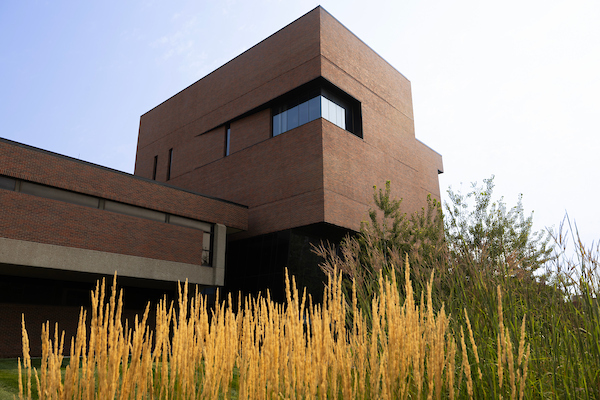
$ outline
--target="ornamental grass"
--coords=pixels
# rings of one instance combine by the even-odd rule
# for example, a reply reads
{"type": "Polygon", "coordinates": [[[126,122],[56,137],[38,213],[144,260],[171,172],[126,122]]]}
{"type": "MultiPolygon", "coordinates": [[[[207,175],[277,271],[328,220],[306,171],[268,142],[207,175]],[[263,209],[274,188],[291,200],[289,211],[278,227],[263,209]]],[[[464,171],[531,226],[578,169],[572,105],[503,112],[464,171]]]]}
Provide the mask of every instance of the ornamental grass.
{"type": "MultiPolygon", "coordinates": [[[[419,300],[414,297],[407,260],[404,270],[404,295],[400,296],[395,276],[388,279],[379,275],[380,294],[372,298],[370,311],[372,323],[368,326],[362,311],[357,306],[356,295],[350,305],[342,290],[342,279],[339,273],[330,276],[322,304],[313,304],[310,298],[298,291],[294,282],[286,278],[287,300],[283,305],[273,302],[269,296],[247,297],[233,309],[231,297],[209,308],[205,297],[196,293],[189,297],[187,284],[181,286],[177,304],[167,304],[164,299],[156,307],[156,327],[152,331],[147,324],[149,309],[130,326],[121,320],[122,292],[116,293],[116,276],[110,297],[105,300],[105,282],[99,283],[93,292],[90,324],[86,325],[86,314],[82,308],[77,335],[71,341],[68,367],[62,371],[64,338],[56,325],[52,336],[49,323],[42,327],[43,351],[40,370],[32,369],[26,328],[23,324],[23,362],[19,361],[20,399],[30,399],[34,394],[43,399],[200,399],[233,398],[340,399],[473,398],[473,382],[480,382],[482,364],[497,371],[494,386],[489,393],[512,398],[523,398],[530,350],[523,330],[514,343],[501,318],[498,322],[497,360],[480,360],[470,321],[457,333],[450,330],[450,317],[443,306],[436,310],[432,304],[431,284],[419,300]]],[[[497,309],[502,316],[502,304],[499,300],[497,309]]]]}

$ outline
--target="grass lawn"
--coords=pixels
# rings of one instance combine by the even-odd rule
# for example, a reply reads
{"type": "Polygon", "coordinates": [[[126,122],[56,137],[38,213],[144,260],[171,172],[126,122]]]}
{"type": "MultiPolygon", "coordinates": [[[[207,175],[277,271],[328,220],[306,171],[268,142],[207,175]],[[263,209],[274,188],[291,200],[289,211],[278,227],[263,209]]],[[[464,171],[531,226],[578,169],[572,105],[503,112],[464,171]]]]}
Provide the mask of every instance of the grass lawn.
{"type": "MultiPolygon", "coordinates": [[[[16,396],[18,399],[18,364],[17,359],[11,358],[13,359],[0,359],[0,400],[5,400],[12,399],[16,396]]],[[[32,364],[36,362],[39,366],[39,360],[32,360],[32,364]]]]}
{"type": "MultiPolygon", "coordinates": [[[[14,357],[9,359],[0,359],[0,400],[5,400],[17,398],[19,393],[18,384],[18,360],[14,357]]],[[[32,358],[32,367],[39,370],[41,362],[41,358],[32,358]]],[[[35,400],[38,398],[36,390],[35,378],[32,376],[32,396],[35,400]]],[[[66,356],[63,362],[62,369],[63,373],[70,360],[66,356]]]]}

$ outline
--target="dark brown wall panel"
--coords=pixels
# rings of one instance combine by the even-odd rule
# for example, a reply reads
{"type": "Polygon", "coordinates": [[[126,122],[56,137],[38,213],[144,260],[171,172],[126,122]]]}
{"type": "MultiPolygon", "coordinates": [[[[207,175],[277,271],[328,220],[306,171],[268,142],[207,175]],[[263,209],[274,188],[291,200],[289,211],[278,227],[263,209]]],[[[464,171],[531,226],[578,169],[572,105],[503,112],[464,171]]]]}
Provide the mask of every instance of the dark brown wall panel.
{"type": "Polygon", "coordinates": [[[231,137],[230,154],[234,153],[271,138],[271,113],[269,109],[267,109],[237,121],[231,124],[231,137]]]}
{"type": "Polygon", "coordinates": [[[320,188],[323,184],[322,172],[323,158],[321,143],[321,118],[263,142],[256,146],[252,146],[172,180],[173,184],[216,197],[236,202],[240,199],[244,199],[244,204],[254,207],[320,188]]]}

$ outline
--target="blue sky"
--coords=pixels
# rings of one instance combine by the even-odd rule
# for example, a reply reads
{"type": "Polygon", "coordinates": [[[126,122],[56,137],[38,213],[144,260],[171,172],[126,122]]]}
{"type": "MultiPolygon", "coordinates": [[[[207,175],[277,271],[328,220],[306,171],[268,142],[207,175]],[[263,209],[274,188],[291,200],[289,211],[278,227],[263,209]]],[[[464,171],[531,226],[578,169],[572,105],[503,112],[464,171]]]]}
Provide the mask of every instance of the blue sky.
{"type": "Polygon", "coordinates": [[[535,229],[559,225],[566,211],[575,220],[586,243],[598,239],[600,186],[595,172],[600,146],[600,3],[595,1],[415,1],[284,1],[266,0],[244,1],[106,1],[100,2],[3,0],[0,5],[0,116],[2,137],[131,173],[134,167],[139,116],[320,4],[412,82],[416,137],[443,155],[445,171],[440,177],[440,189],[469,187],[469,183],[496,175],[496,191],[511,206],[522,192],[526,210],[534,210],[535,229]]]}

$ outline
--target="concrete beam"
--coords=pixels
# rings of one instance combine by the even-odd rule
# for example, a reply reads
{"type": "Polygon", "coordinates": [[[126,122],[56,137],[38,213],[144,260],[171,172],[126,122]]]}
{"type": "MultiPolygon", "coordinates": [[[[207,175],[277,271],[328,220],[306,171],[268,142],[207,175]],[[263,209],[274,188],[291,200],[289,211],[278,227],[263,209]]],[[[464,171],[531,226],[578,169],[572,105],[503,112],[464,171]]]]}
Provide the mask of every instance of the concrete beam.
{"type": "MultiPolygon", "coordinates": [[[[222,286],[224,281],[220,273],[216,274],[212,267],[119,254],[19,240],[4,238],[0,238],[0,263],[46,268],[60,270],[112,275],[116,272],[119,276],[175,282],[179,281],[183,282],[187,279],[190,284],[195,284],[211,286],[222,286]]],[[[223,269],[222,275],[224,276],[224,243],[221,249],[215,247],[215,259],[223,269]]],[[[221,230],[225,230],[225,226],[221,225],[215,229],[215,235],[220,236],[221,230]]]]}

